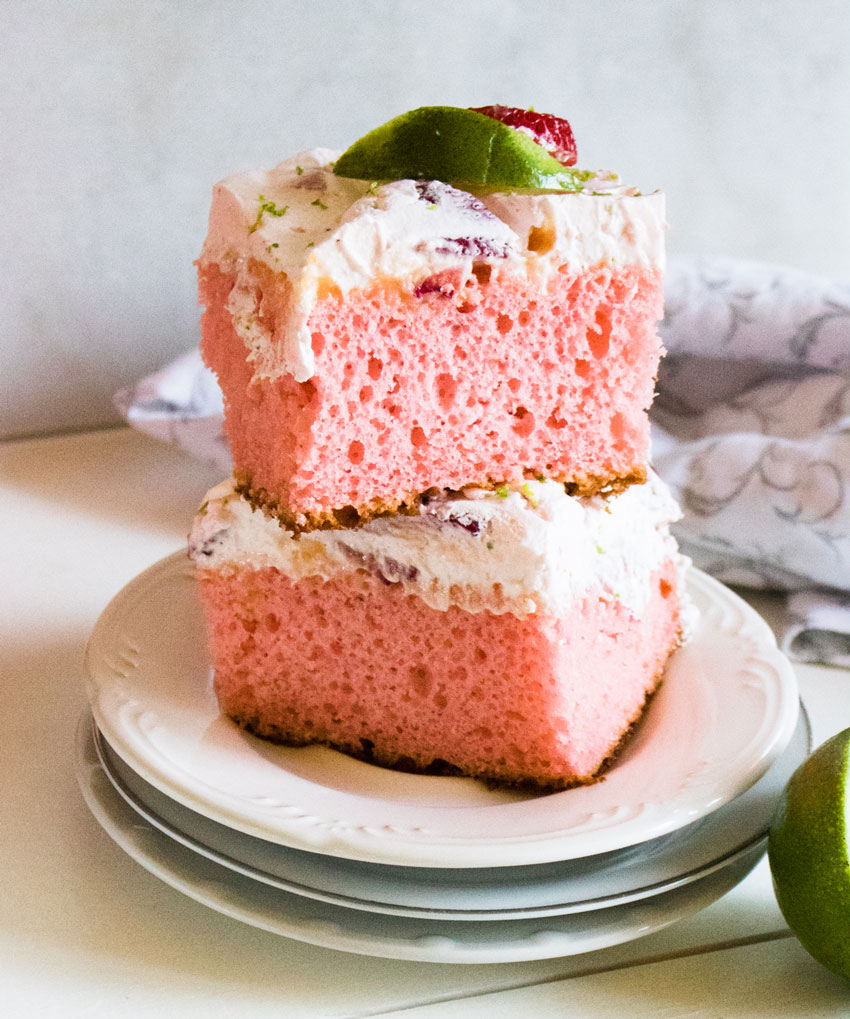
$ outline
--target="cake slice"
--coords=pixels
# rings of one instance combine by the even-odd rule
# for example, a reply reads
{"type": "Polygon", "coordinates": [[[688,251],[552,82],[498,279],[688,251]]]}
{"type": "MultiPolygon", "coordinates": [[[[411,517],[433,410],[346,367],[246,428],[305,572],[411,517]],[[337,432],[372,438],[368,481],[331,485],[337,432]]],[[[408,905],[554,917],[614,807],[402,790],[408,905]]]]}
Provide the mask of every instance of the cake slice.
{"type": "Polygon", "coordinates": [[[271,170],[232,175],[214,189],[208,233],[199,262],[203,356],[220,381],[237,485],[250,499],[294,529],[347,526],[390,511],[414,512],[420,495],[430,489],[493,488],[544,475],[566,485],[574,495],[616,490],[645,477],[649,408],[661,348],[655,326],[662,313],[664,203],[662,194],[641,194],[608,175],[579,174],[579,191],[469,192],[439,181],[406,179],[380,184],[333,173],[334,152],[315,150],[290,158],[271,170]]]}
{"type": "Polygon", "coordinates": [[[324,744],[384,765],[418,771],[445,771],[514,784],[561,788],[597,778],[643,710],[680,635],[680,559],[667,524],[679,514],[665,487],[652,475],[647,483],[607,497],[572,498],[556,482],[526,482],[520,490],[469,489],[424,500],[414,515],[377,518],[357,528],[296,534],[254,507],[228,483],[212,491],[194,522],[189,551],[197,566],[215,670],[215,689],[222,711],[254,734],[291,745],[324,744]]]}

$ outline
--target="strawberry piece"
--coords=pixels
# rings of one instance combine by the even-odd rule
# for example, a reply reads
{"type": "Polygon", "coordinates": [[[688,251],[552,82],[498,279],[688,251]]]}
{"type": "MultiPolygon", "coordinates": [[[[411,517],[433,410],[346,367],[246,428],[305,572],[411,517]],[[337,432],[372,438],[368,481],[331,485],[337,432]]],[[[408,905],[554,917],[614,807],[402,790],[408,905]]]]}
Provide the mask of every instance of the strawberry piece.
{"type": "Polygon", "coordinates": [[[470,109],[499,121],[528,135],[565,166],[575,165],[577,158],[577,150],[572,130],[567,120],[551,115],[523,109],[498,105],[492,105],[470,109]]]}

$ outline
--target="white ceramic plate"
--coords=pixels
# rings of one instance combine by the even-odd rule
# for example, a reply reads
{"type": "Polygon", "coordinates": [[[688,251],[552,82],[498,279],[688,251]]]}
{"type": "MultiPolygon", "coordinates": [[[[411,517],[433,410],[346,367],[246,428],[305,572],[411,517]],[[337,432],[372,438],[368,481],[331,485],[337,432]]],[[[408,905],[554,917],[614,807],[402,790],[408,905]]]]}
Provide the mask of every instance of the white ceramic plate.
{"type": "Polygon", "coordinates": [[[696,820],[742,793],[760,778],[789,741],[797,720],[798,696],[794,675],[765,622],[731,591],[696,570],[690,573],[689,590],[701,615],[692,641],[673,655],[665,680],[633,737],[603,782],[547,795],[492,790],[475,780],[405,774],[373,766],[324,748],[283,748],[250,736],[218,713],[193,571],[184,553],[175,553],[141,574],[113,599],[97,623],[88,646],[89,698],[97,725],[116,752],[144,779],[188,808],[248,834],[304,850],[384,864],[457,868],[522,865],[589,856],[656,838],[696,820]]]}
{"type": "Polygon", "coordinates": [[[493,920],[560,915],[609,907],[653,896],[702,878],[744,856],[765,841],[781,790],[811,750],[810,728],[803,709],[789,746],[759,781],[739,797],[691,825],[647,843],[578,860],[505,868],[442,869],[380,865],[309,853],[254,838],[214,822],[177,803],[145,782],[113,752],[86,714],[81,723],[91,725],[98,758],[108,778],[127,803],[157,829],[183,845],[236,872],[287,891],[350,908],[433,919],[493,920]]]}
{"type": "Polygon", "coordinates": [[[264,930],[323,947],[367,955],[426,962],[479,964],[515,962],[580,954],[638,938],[661,929],[711,904],[746,876],[764,854],[763,845],[700,880],[635,903],[559,917],[477,922],[413,919],[344,908],[276,889],[238,874],[177,843],[142,819],[117,793],[99,764],[89,725],[81,725],[77,742],[76,771],[82,793],[95,818],[122,849],[161,880],[197,901],[231,917],[264,930]]]}

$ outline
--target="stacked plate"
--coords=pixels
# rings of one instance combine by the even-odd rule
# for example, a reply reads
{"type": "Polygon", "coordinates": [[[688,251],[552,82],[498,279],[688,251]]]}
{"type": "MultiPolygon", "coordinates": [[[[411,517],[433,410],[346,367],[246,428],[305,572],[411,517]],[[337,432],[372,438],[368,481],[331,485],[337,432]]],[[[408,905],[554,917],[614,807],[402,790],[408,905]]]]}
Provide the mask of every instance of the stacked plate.
{"type": "Polygon", "coordinates": [[[735,594],[696,570],[688,582],[700,619],[690,644],[677,651],[642,723],[604,782],[546,795],[492,789],[468,779],[403,774],[368,765],[323,748],[291,749],[256,740],[218,714],[191,565],[180,552],[144,572],[115,598],[94,628],[87,655],[90,709],[80,723],[77,756],[78,781],[89,806],[101,825],[133,858],[172,886],[219,911],[276,933],[332,948],[402,959],[443,962],[507,962],[582,953],[628,940],[667,926],[718,899],[748,874],[765,852],[767,830],[778,795],[810,749],[808,725],[799,703],[794,676],[765,623],[735,594]]]}

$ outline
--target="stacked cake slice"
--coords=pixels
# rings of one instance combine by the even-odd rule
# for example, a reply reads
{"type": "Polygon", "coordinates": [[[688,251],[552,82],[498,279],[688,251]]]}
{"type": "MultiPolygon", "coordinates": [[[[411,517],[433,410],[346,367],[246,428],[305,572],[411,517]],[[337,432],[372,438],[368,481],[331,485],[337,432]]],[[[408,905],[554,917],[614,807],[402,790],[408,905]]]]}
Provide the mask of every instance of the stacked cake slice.
{"type": "Polygon", "coordinates": [[[221,710],[256,734],[291,744],[323,743],[392,767],[455,772],[506,782],[561,787],[596,778],[640,714],[680,636],[680,561],[668,528],[678,509],[647,466],[648,412],[660,351],[655,325],[661,311],[664,215],[662,195],[641,195],[607,175],[577,174],[571,190],[470,190],[415,174],[385,183],[334,173],[333,154],[318,149],[286,161],[271,171],[233,176],[215,188],[208,235],[199,264],[204,313],[202,351],[222,385],[235,480],[211,492],[189,539],[206,607],[221,710]]]}

